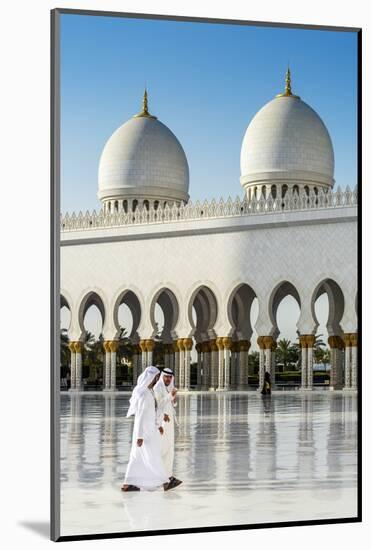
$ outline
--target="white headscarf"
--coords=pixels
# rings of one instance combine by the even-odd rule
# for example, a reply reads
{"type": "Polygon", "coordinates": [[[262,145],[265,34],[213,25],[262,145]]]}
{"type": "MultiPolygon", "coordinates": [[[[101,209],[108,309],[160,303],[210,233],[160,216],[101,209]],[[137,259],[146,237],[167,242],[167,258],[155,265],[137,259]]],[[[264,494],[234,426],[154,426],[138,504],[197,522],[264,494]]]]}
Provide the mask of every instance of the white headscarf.
{"type": "Polygon", "coordinates": [[[130,405],[127,414],[129,416],[136,414],[137,410],[138,400],[141,395],[145,389],[149,386],[155,377],[160,372],[158,368],[154,366],[148,366],[141,374],[138,378],[137,383],[133,390],[132,395],[129,401],[130,405]]]}
{"type": "Polygon", "coordinates": [[[174,385],[174,376],[173,372],[166,368],[161,372],[160,378],[157,383],[156,382],[155,388],[162,389],[163,386],[169,393],[175,386],[174,385]],[[172,376],[170,383],[166,386],[164,382],[164,376],[172,376]]]}

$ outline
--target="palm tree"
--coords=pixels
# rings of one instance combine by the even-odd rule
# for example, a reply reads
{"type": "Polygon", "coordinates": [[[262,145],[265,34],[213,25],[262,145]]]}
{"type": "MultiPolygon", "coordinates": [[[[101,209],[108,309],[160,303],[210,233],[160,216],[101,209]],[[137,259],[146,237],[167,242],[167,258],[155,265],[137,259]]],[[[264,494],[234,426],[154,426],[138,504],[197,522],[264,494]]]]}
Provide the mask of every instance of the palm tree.
{"type": "Polygon", "coordinates": [[[118,341],[118,356],[121,361],[122,358],[131,359],[132,355],[132,343],[130,339],[127,335],[127,329],[123,327],[120,326],[120,333],[118,341]]]}
{"type": "Polygon", "coordinates": [[[329,363],[330,365],[331,357],[330,351],[327,347],[324,351],[324,352],[322,360],[326,367],[329,363]]]}
{"type": "Polygon", "coordinates": [[[254,374],[258,371],[259,367],[259,353],[258,351],[254,351],[248,354],[248,364],[249,374],[254,374]]]}
{"type": "Polygon", "coordinates": [[[327,366],[330,362],[330,350],[327,348],[324,349],[320,348],[314,350],[314,355],[316,363],[323,363],[327,368],[327,366]]]}
{"type": "Polygon", "coordinates": [[[315,336],[315,340],[313,348],[316,349],[320,349],[324,347],[326,347],[326,346],[325,342],[320,338],[324,335],[322,334],[320,334],[315,336]]]}
{"type": "Polygon", "coordinates": [[[84,336],[83,342],[84,344],[84,349],[89,352],[90,351],[92,350],[96,341],[95,338],[94,334],[88,331],[85,331],[84,336]]]}
{"type": "Polygon", "coordinates": [[[292,345],[291,341],[287,339],[280,339],[277,344],[276,357],[278,363],[283,363],[284,369],[285,371],[288,365],[292,363],[297,361],[297,351],[295,345],[292,345]]]}

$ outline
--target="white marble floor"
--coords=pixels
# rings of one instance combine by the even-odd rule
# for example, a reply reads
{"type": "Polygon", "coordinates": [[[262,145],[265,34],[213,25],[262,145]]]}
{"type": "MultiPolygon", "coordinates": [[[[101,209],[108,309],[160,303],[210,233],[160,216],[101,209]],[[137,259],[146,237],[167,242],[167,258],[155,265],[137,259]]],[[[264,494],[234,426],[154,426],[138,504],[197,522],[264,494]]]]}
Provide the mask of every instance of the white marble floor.
{"type": "Polygon", "coordinates": [[[313,393],[279,392],[266,399],[256,392],[206,393],[192,393],[179,396],[178,416],[179,426],[176,430],[175,475],[184,481],[181,486],[167,493],[162,491],[127,493],[120,491],[128,459],[133,421],[126,418],[129,394],[61,393],[61,536],[74,535],[274,522],[353,517],[357,515],[357,396],[319,390],[313,393]]]}

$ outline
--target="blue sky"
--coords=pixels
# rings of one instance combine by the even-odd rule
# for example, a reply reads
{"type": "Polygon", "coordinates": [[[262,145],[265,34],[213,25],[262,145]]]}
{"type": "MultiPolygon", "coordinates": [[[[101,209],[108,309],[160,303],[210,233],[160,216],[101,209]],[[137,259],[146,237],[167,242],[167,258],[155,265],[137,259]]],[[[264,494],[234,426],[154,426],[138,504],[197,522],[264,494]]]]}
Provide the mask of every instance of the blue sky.
{"type": "Polygon", "coordinates": [[[335,154],[335,184],[355,186],[356,182],[356,142],[357,33],[165,21],[156,21],[63,14],[61,26],[61,212],[98,209],[97,178],[99,158],[104,144],[116,128],[140,110],[144,84],[148,86],[150,111],[172,130],[181,142],[186,153],[190,169],[190,193],[192,200],[242,195],[239,179],[239,161],[241,142],[247,126],[254,115],[263,105],[283,90],[286,67],[290,63],[293,91],[316,110],[326,124],[332,138],[335,154]]]}

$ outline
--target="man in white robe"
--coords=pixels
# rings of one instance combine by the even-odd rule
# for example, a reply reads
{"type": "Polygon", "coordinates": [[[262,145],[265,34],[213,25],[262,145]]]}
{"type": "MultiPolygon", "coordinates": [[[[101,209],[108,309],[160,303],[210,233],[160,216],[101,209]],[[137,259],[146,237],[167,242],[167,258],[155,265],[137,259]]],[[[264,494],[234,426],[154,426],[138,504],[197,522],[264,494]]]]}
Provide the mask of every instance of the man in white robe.
{"type": "Polygon", "coordinates": [[[178,485],[167,475],[161,455],[161,439],[163,430],[154,394],[153,387],[159,379],[160,372],[156,367],[150,366],[139,376],[136,386],[133,391],[127,416],[135,415],[130,456],[122,491],[137,491],[141,489],[151,490],[161,486],[166,490],[173,488],[178,485]]]}
{"type": "Polygon", "coordinates": [[[162,457],[167,474],[171,480],[179,481],[173,475],[174,449],[174,430],[176,418],[175,412],[177,391],[174,386],[174,375],[171,369],[165,368],[162,372],[160,378],[154,387],[154,391],[159,410],[162,418],[163,435],[161,439],[162,457]]]}

